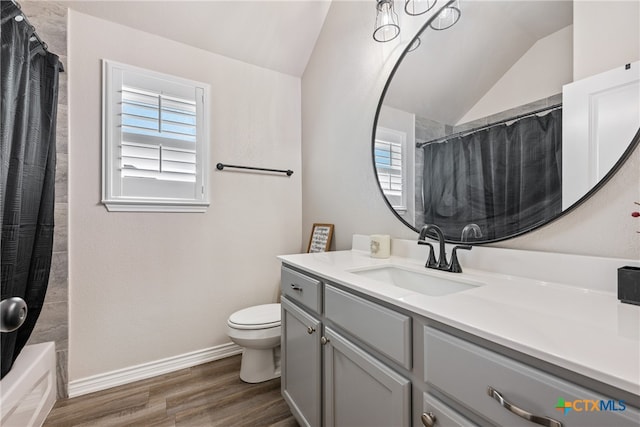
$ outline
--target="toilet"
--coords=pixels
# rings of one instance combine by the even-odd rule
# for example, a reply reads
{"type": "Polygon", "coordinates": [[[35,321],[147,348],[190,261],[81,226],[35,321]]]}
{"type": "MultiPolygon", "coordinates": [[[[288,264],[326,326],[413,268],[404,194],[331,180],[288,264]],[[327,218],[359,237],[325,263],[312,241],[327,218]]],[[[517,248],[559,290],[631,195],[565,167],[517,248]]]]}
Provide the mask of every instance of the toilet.
{"type": "Polygon", "coordinates": [[[233,313],[227,320],[227,334],[232,341],[243,348],[240,375],[241,380],[248,383],[257,383],[280,377],[280,350],[281,328],[281,305],[276,303],[249,307],[233,313]]]}

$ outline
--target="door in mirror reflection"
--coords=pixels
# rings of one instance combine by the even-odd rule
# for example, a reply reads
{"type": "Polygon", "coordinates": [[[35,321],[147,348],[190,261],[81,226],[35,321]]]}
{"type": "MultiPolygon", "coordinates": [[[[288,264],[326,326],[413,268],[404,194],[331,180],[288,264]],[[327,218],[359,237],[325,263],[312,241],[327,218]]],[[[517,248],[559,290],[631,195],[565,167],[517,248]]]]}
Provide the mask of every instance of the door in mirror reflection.
{"type": "Polygon", "coordinates": [[[565,155],[563,162],[563,186],[562,203],[564,210],[572,205],[609,172],[627,148],[627,141],[631,141],[640,127],[640,61],[566,85],[563,90],[563,97],[566,114],[564,119],[563,148],[565,155]]]}

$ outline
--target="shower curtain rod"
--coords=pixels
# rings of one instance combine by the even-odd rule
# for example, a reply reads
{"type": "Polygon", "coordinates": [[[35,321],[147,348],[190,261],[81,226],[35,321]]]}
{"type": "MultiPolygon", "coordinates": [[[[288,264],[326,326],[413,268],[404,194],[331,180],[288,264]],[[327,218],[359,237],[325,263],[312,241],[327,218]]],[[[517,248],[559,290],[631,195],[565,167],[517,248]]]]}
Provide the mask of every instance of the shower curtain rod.
{"type": "MultiPolygon", "coordinates": [[[[20,12],[20,14],[23,18],[24,22],[34,30],[32,36],[35,37],[36,41],[42,46],[45,51],[49,52],[47,43],[43,41],[37,33],[35,26],[32,25],[25,14],[22,11],[21,5],[15,0],[10,1],[17,7],[20,12]]],[[[64,68],[61,62],[59,62],[60,71],[63,72],[64,68]]]]}
{"type": "Polygon", "coordinates": [[[443,142],[453,138],[477,132],[483,130],[508,122],[535,115],[542,112],[554,110],[562,107],[562,102],[526,113],[508,118],[475,128],[465,130],[429,141],[419,142],[415,143],[417,148],[421,148],[429,144],[443,142]]]}

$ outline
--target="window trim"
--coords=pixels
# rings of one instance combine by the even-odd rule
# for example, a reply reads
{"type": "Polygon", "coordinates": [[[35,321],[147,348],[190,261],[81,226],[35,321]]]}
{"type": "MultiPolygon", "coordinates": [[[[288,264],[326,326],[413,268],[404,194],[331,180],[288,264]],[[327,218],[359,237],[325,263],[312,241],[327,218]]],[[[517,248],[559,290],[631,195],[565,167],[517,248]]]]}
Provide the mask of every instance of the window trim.
{"type": "Polygon", "coordinates": [[[157,72],[109,60],[102,59],[102,171],[102,193],[101,202],[109,212],[205,212],[210,204],[209,197],[209,152],[210,130],[209,124],[210,112],[210,85],[208,84],[157,72]],[[114,195],[113,186],[121,180],[113,176],[120,169],[114,165],[114,152],[122,141],[121,134],[116,131],[115,122],[116,118],[112,112],[114,100],[114,76],[115,72],[131,72],[141,74],[149,78],[166,80],[173,83],[201,89],[203,98],[202,107],[202,112],[198,114],[198,136],[196,142],[196,186],[199,182],[201,189],[201,198],[185,199],[150,197],[137,197],[114,195]]]}
{"type": "Polygon", "coordinates": [[[400,214],[405,214],[408,210],[408,192],[407,159],[408,152],[407,139],[407,134],[402,131],[382,126],[378,126],[376,132],[376,136],[374,140],[374,144],[379,141],[385,143],[396,144],[401,147],[401,178],[402,182],[401,187],[401,193],[400,197],[401,201],[401,205],[393,204],[390,199],[389,196],[383,188],[379,181],[379,175],[376,170],[376,177],[383,193],[393,208],[395,210],[400,214]],[[385,138],[390,140],[388,141],[384,140],[385,138]]]}

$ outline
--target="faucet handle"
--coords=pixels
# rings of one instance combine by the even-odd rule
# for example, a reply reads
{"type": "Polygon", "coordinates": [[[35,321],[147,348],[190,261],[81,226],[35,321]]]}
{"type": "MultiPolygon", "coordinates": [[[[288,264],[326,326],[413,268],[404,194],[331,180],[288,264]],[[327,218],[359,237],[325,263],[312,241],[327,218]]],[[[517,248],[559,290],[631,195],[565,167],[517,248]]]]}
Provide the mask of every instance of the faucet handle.
{"type": "Polygon", "coordinates": [[[467,245],[458,245],[453,247],[451,261],[448,267],[447,266],[447,271],[457,273],[461,273],[462,269],[458,260],[457,254],[457,250],[460,249],[467,250],[471,250],[473,246],[467,245]]]}
{"type": "Polygon", "coordinates": [[[430,268],[436,268],[437,264],[434,253],[434,249],[432,244],[423,240],[418,240],[418,245],[425,245],[429,246],[429,254],[425,267],[430,268]]]}

